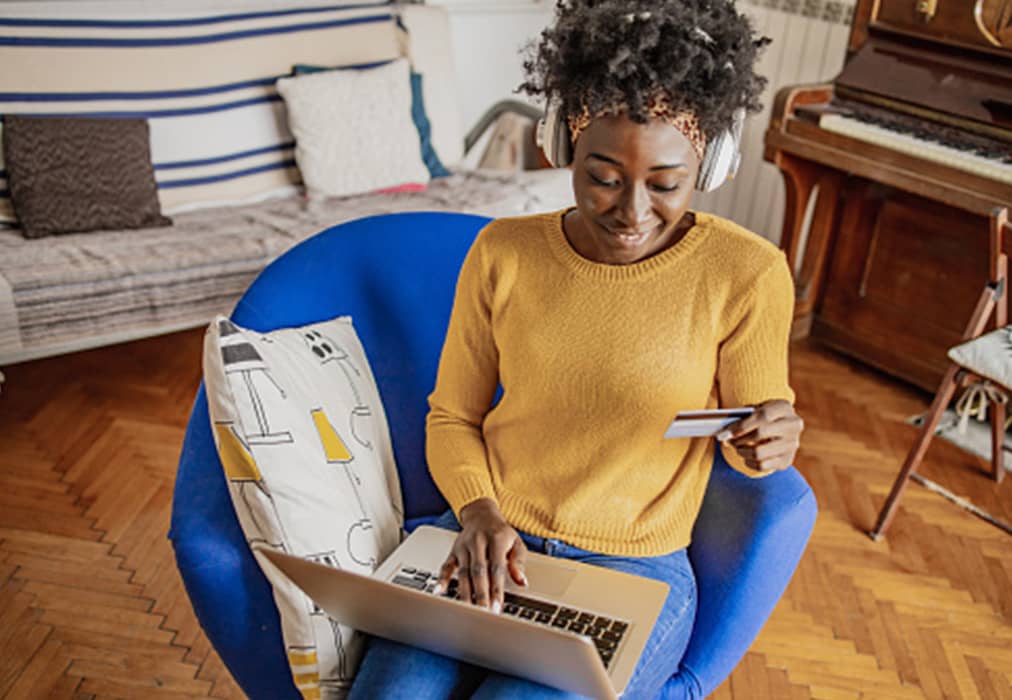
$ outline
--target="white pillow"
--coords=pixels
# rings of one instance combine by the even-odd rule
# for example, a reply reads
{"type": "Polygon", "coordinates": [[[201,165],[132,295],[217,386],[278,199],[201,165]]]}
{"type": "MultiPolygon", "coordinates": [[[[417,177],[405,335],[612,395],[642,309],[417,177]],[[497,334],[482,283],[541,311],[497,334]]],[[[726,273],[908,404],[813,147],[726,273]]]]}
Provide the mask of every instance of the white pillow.
{"type": "MultiPolygon", "coordinates": [[[[213,433],[238,519],[249,544],[266,546],[339,568],[369,574],[399,544],[403,517],[400,489],[383,408],[363,349],[349,317],[265,334],[244,330],[220,315],[209,325],[204,342],[204,373],[213,433]]],[[[296,684],[304,697],[341,698],[348,692],[362,654],[362,637],[358,632],[334,622],[260,554],[254,553],[271,584],[280,615],[286,651],[296,684]]]]}
{"type": "Polygon", "coordinates": [[[360,70],[349,69],[318,72],[277,80],[277,88],[286,103],[289,125],[296,138],[295,158],[310,196],[345,196],[408,184],[429,183],[430,175],[422,159],[420,139],[411,115],[412,99],[409,62],[405,59],[399,59],[380,67],[360,70]]]}

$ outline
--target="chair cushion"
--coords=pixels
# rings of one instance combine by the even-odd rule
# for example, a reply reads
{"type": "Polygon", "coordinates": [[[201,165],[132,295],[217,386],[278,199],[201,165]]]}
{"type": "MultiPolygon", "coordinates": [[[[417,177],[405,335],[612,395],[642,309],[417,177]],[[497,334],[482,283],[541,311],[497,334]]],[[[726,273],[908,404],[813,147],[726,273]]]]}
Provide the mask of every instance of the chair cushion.
{"type": "MultiPolygon", "coordinates": [[[[384,411],[364,352],[349,317],[262,334],[246,330],[220,316],[210,326],[205,337],[204,368],[214,440],[228,482],[231,499],[247,542],[302,556],[332,566],[368,574],[398,545],[403,520],[399,481],[392,454],[384,411]]],[[[299,691],[322,698],[342,697],[353,678],[362,650],[363,638],[353,630],[334,622],[259,554],[257,560],[273,587],[289,663],[299,691]]]]}
{"type": "Polygon", "coordinates": [[[1006,326],[951,348],[948,352],[949,358],[957,364],[980,376],[988,379],[1005,388],[1012,388],[1012,326],[1006,326]]]}

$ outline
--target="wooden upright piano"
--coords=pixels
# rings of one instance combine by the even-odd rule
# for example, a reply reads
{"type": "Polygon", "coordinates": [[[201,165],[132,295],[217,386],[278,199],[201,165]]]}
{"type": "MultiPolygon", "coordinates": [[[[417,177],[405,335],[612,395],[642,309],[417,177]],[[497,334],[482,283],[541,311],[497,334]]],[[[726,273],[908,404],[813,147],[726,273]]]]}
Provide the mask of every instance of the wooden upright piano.
{"type": "Polygon", "coordinates": [[[764,158],[779,167],[785,180],[787,199],[781,244],[796,272],[795,337],[806,335],[933,392],[946,368],[946,349],[958,343],[988,276],[990,218],[996,206],[1012,207],[1012,0],[857,0],[844,69],[831,84],[787,87],[778,93],[766,135],[764,158]],[[811,219],[802,241],[806,211],[811,219]]]}

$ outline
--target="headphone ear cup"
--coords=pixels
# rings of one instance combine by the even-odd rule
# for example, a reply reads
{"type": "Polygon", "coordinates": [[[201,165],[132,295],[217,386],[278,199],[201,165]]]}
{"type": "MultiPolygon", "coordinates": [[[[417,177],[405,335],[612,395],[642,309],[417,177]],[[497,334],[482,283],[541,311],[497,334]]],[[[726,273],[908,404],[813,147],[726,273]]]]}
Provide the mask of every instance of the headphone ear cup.
{"type": "Polygon", "coordinates": [[[572,161],[572,146],[568,126],[562,117],[558,102],[550,101],[546,108],[545,114],[537,126],[537,142],[549,163],[556,168],[568,167],[572,161]]]}
{"type": "Polygon", "coordinates": [[[722,132],[707,145],[697,178],[696,189],[703,192],[707,192],[715,190],[731,176],[736,158],[736,147],[728,132],[722,132]]]}
{"type": "Polygon", "coordinates": [[[740,162],[740,145],[745,113],[744,109],[739,109],[735,113],[731,128],[723,132],[707,144],[700,166],[695,189],[704,192],[714,191],[727,180],[733,178],[740,162]]]}

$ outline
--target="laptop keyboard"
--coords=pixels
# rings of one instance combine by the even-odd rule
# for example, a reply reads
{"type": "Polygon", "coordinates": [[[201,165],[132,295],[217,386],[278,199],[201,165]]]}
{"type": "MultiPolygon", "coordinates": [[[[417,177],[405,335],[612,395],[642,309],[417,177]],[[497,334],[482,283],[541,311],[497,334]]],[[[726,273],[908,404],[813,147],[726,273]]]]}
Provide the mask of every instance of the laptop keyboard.
{"type": "MultiPolygon", "coordinates": [[[[507,591],[504,595],[504,605],[502,613],[537,623],[570,631],[590,638],[607,669],[621,640],[629,625],[626,621],[611,619],[588,612],[561,606],[548,602],[514,594],[507,591]]],[[[430,572],[403,566],[393,579],[393,583],[426,592],[433,592],[438,576],[430,572]]],[[[459,584],[456,578],[450,580],[449,589],[443,596],[456,598],[459,584]]]]}

